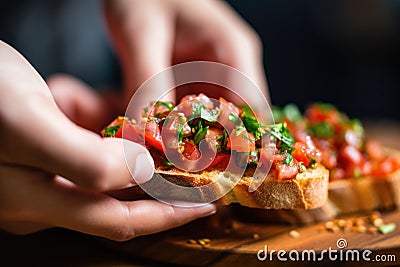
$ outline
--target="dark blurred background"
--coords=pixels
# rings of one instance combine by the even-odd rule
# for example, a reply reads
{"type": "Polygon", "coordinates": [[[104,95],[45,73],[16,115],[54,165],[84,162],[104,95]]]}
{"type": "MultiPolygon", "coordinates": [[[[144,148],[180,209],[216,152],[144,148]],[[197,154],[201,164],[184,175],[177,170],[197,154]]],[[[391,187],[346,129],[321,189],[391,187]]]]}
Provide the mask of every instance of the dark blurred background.
{"type": "MultiPolygon", "coordinates": [[[[228,2],[253,26],[262,39],[264,46],[264,60],[272,102],[278,105],[294,102],[303,108],[308,103],[315,101],[332,102],[351,116],[365,119],[382,118],[400,120],[400,1],[368,0],[333,0],[317,1],[229,0],[228,2]]],[[[0,10],[0,38],[20,50],[44,77],[57,72],[65,72],[75,75],[91,85],[100,88],[120,87],[120,74],[117,62],[109,44],[101,15],[100,0],[20,1],[3,1],[0,10]]]]}

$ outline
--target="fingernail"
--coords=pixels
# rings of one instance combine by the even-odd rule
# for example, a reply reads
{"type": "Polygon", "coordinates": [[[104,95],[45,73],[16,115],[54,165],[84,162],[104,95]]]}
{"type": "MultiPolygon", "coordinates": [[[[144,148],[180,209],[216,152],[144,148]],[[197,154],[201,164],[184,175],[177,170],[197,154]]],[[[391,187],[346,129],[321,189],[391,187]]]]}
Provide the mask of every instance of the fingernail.
{"type": "Polygon", "coordinates": [[[145,183],[151,179],[154,173],[154,163],[151,157],[146,153],[141,153],[136,156],[133,172],[133,178],[136,183],[139,184],[145,183]]]}
{"type": "Polygon", "coordinates": [[[204,217],[209,216],[216,213],[217,210],[216,205],[212,204],[206,204],[206,205],[198,207],[198,208],[201,212],[201,216],[199,217],[204,217]]]}

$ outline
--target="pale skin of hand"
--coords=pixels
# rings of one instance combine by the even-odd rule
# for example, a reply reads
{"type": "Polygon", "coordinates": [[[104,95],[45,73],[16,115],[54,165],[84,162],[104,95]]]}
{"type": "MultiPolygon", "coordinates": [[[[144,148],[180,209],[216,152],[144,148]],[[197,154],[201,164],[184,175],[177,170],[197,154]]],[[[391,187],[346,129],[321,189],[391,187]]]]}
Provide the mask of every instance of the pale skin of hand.
{"type": "MultiPolygon", "coordinates": [[[[127,143],[132,152],[125,158],[131,165],[134,175],[133,179],[125,163],[122,140],[114,139],[103,139],[97,134],[76,125],[59,109],[47,85],[29,63],[14,49],[0,41],[0,205],[0,229],[19,234],[25,234],[52,227],[62,227],[121,241],[138,236],[157,232],[181,225],[197,218],[206,216],[215,212],[215,205],[207,205],[196,208],[181,208],[168,205],[154,200],[120,201],[110,196],[104,192],[126,188],[151,179],[154,165],[146,149],[139,145],[131,142],[127,143]],[[136,163],[143,166],[148,168],[135,168],[136,163]]],[[[86,92],[84,88],[76,86],[71,91],[74,95],[70,100],[75,108],[82,110],[79,120],[84,124],[85,116],[103,108],[104,102],[95,94],[86,92]],[[91,109],[84,108],[85,102],[90,103],[91,109]]]]}
{"type": "MultiPolygon", "coordinates": [[[[262,61],[262,45],[257,35],[225,2],[216,0],[145,0],[106,0],[104,5],[105,15],[110,31],[111,36],[123,68],[125,81],[124,88],[124,99],[126,105],[134,93],[144,81],[165,68],[178,63],[197,60],[218,62],[234,67],[250,78],[262,92],[265,98],[252,97],[250,105],[253,109],[263,110],[265,104],[269,99],[262,61]]],[[[152,88],[138,101],[141,107],[147,106],[149,102],[157,99],[164,93],[158,88],[152,88]]],[[[243,92],[237,92],[241,95],[254,96],[256,88],[243,88],[243,92]]],[[[221,95],[232,101],[238,100],[233,95],[225,92],[221,95]]],[[[166,97],[167,100],[177,100],[176,95],[172,94],[166,97]]],[[[212,89],[208,91],[206,86],[202,93],[212,95],[212,89]]],[[[135,112],[139,113],[139,107],[135,112]]]]}

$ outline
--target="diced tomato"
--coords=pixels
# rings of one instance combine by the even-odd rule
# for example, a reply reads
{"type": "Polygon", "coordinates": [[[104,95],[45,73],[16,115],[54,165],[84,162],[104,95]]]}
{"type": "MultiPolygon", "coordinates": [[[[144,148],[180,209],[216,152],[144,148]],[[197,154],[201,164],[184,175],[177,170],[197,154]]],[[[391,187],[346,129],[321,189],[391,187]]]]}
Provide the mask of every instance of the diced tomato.
{"type": "Polygon", "coordinates": [[[400,160],[398,157],[394,156],[390,156],[378,163],[373,166],[371,171],[371,175],[378,177],[384,177],[389,174],[399,169],[400,167],[400,160]]]}
{"type": "Polygon", "coordinates": [[[230,158],[230,154],[224,153],[217,153],[212,163],[211,163],[210,167],[219,166],[222,168],[226,168],[229,162],[230,158]]]}
{"type": "Polygon", "coordinates": [[[236,134],[237,132],[235,128],[230,135],[228,141],[227,147],[238,152],[249,152],[255,150],[255,143],[254,136],[246,131],[244,131],[238,135],[236,134]]]}
{"type": "Polygon", "coordinates": [[[232,103],[226,100],[222,97],[220,97],[219,100],[222,104],[220,105],[220,109],[222,110],[226,109],[227,106],[229,110],[230,108],[230,111],[236,114],[236,115],[240,115],[242,112],[242,110],[238,107],[232,103]]]}
{"type": "Polygon", "coordinates": [[[163,151],[163,147],[162,140],[159,127],[155,121],[150,121],[146,123],[145,128],[145,139],[146,145],[148,145],[160,151],[163,151]]]}
{"type": "Polygon", "coordinates": [[[347,129],[342,132],[343,137],[343,141],[342,139],[341,142],[344,142],[357,148],[361,148],[362,142],[362,137],[353,130],[351,129],[347,129]]]}
{"type": "Polygon", "coordinates": [[[294,159],[292,164],[286,164],[282,161],[284,161],[286,157],[286,155],[276,154],[274,157],[273,162],[273,166],[277,173],[277,177],[279,181],[281,180],[294,179],[298,172],[298,162],[294,159]]]}
{"type": "Polygon", "coordinates": [[[366,142],[365,149],[366,153],[370,159],[378,161],[380,161],[384,159],[384,153],[382,147],[379,142],[378,142],[374,140],[369,140],[366,142]]]}
{"type": "Polygon", "coordinates": [[[193,100],[197,98],[197,95],[191,94],[193,95],[187,95],[181,99],[180,103],[182,103],[193,100]]]}
{"type": "Polygon", "coordinates": [[[295,150],[294,151],[292,155],[298,162],[303,162],[304,165],[308,167],[311,162],[311,160],[307,155],[307,148],[305,144],[301,142],[296,142],[294,145],[295,150]]]}
{"type": "Polygon", "coordinates": [[[331,170],[335,168],[337,168],[336,167],[338,163],[337,154],[335,150],[331,149],[326,149],[322,151],[321,156],[321,163],[326,167],[331,170]]]}
{"type": "Polygon", "coordinates": [[[185,141],[184,142],[184,149],[182,153],[184,157],[190,160],[196,160],[200,158],[201,154],[197,146],[191,140],[187,140],[185,141]]]}
{"type": "Polygon", "coordinates": [[[211,99],[204,94],[202,93],[201,93],[195,98],[200,102],[208,109],[212,109],[214,108],[214,104],[211,99]]]}
{"type": "MultiPolygon", "coordinates": [[[[143,131],[140,131],[140,127],[139,126],[132,123],[126,118],[121,116],[117,118],[106,127],[106,128],[114,126],[121,125],[113,137],[119,138],[123,138],[143,145],[143,137],[142,135],[143,131]]],[[[105,129],[101,132],[103,136],[105,132],[105,129]]]]}
{"type": "Polygon", "coordinates": [[[309,120],[311,123],[322,122],[328,122],[333,124],[337,124],[340,120],[341,118],[340,114],[337,109],[332,106],[331,106],[324,104],[325,105],[318,104],[314,104],[307,108],[305,115],[309,120]]]}
{"type": "Polygon", "coordinates": [[[346,145],[340,149],[339,154],[341,162],[347,166],[351,166],[353,167],[357,166],[361,166],[364,161],[364,159],[363,154],[355,147],[350,145],[346,145]]]}

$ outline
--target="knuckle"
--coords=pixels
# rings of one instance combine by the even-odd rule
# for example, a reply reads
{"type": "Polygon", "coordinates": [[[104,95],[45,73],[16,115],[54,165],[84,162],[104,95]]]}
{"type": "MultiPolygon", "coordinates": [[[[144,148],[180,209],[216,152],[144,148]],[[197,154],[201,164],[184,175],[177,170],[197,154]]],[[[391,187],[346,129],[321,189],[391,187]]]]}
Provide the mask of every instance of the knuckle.
{"type": "Polygon", "coordinates": [[[127,241],[136,237],[136,233],[134,225],[131,225],[133,224],[129,222],[129,220],[132,216],[132,211],[130,207],[126,205],[122,205],[121,208],[124,215],[125,220],[123,220],[124,222],[119,224],[118,226],[112,228],[107,237],[108,238],[112,240],[120,242],[127,241]]]}
{"type": "Polygon", "coordinates": [[[110,190],[111,184],[112,179],[113,181],[113,175],[118,175],[116,165],[117,167],[117,159],[111,155],[107,154],[102,154],[97,158],[97,162],[96,167],[92,169],[90,174],[88,175],[89,179],[85,179],[83,180],[85,184],[81,185],[84,187],[89,188],[93,190],[98,192],[102,192],[110,190]]]}

